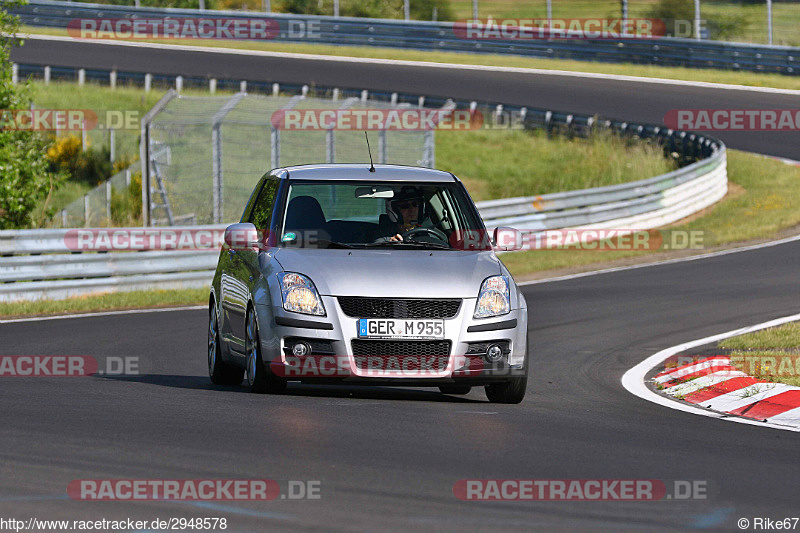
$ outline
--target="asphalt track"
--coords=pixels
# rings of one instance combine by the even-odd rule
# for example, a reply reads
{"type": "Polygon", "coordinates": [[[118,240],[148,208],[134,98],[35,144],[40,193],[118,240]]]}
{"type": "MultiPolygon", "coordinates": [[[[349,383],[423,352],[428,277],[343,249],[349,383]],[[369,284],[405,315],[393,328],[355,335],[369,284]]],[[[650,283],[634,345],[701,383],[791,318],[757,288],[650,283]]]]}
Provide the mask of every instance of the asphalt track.
{"type": "MultiPolygon", "coordinates": [[[[134,47],[67,40],[59,42],[30,38],[24,46],[13,50],[12,60],[20,63],[94,69],[117,69],[121,71],[314,85],[403,92],[518,105],[562,111],[600,115],[606,118],[661,124],[667,111],[674,109],[800,109],[800,98],[795,94],[780,94],[678,85],[658,85],[625,81],[517,73],[493,73],[476,70],[439,69],[416,66],[404,66],[248,55],[211,54],[200,51],[134,47]]],[[[800,132],[739,132],[716,132],[729,147],[782,157],[799,159],[800,132]]]]}
{"type": "MultiPolygon", "coordinates": [[[[129,378],[2,378],[0,384],[0,517],[84,519],[227,516],[230,531],[307,530],[530,530],[544,531],[737,530],[737,518],[798,516],[797,487],[800,474],[797,434],[707,419],[642,401],[621,388],[620,375],[650,354],[665,347],[800,311],[800,246],[797,242],[742,253],[527,286],[532,377],[525,401],[517,407],[488,404],[481,390],[459,399],[420,389],[358,388],[294,386],[286,396],[260,396],[208,384],[205,359],[206,313],[199,310],[0,324],[0,355],[138,356],[143,375],[129,378]],[[184,503],[168,502],[86,502],[69,500],[64,490],[72,479],[163,479],[244,478],[322,481],[322,499],[312,501],[184,503]],[[706,500],[643,502],[462,502],[452,495],[456,480],[473,479],[645,479],[706,481],[709,495],[706,500]]],[[[437,93],[514,102],[534,80],[480,80],[466,86],[457,78],[387,79],[376,76],[373,84],[433,94],[437,93]]],[[[582,110],[571,88],[560,88],[564,109],[582,110]]],[[[632,120],[651,120],[620,100],[619,116],[632,120]]],[[[778,155],[800,159],[796,147],[778,155]]],[[[51,50],[51,55],[75,55],[75,50],[51,50]]],[[[322,74],[311,69],[305,74],[319,81],[322,74]]],[[[591,93],[585,86],[574,88],[577,94],[591,93]]],[[[177,72],[193,68],[184,60],[177,72]]],[[[196,68],[212,71],[208,60],[196,68]]],[[[123,69],[121,57],[109,58],[123,69]]],[[[629,100],[643,97],[631,90],[629,100]]],[[[761,94],[736,97],[769,98],[761,94]]]]}

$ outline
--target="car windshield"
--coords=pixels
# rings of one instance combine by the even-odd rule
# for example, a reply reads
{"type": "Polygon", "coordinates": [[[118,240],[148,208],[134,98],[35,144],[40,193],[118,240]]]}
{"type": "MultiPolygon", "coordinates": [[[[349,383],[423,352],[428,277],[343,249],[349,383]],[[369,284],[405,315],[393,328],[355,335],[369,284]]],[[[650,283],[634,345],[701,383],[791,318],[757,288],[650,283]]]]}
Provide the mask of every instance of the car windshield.
{"type": "Polygon", "coordinates": [[[389,247],[401,249],[474,249],[485,232],[473,204],[460,183],[311,181],[291,181],[280,236],[281,246],[325,248],[350,248],[389,247]],[[465,248],[465,235],[468,242],[465,248]]]}

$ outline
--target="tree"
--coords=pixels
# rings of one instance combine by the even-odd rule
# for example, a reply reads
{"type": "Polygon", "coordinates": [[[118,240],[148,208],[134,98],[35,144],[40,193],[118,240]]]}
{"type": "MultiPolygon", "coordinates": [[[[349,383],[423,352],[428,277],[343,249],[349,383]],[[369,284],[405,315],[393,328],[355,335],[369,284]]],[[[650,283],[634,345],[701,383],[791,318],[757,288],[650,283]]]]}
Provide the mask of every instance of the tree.
{"type": "MultiPolygon", "coordinates": [[[[42,201],[46,202],[50,194],[63,178],[60,174],[51,172],[46,157],[46,152],[49,142],[45,136],[37,132],[16,130],[4,121],[4,127],[0,128],[0,229],[11,229],[33,227],[38,221],[34,221],[32,215],[35,209],[42,201]]],[[[9,111],[28,109],[31,103],[31,89],[29,84],[19,85],[13,84],[10,54],[12,47],[21,44],[16,35],[19,25],[18,18],[10,14],[7,10],[25,4],[20,0],[4,1],[0,9],[0,34],[7,37],[0,40],[0,112],[5,112],[5,116],[10,116],[9,111]]],[[[46,207],[41,214],[46,214],[46,207]]]]}

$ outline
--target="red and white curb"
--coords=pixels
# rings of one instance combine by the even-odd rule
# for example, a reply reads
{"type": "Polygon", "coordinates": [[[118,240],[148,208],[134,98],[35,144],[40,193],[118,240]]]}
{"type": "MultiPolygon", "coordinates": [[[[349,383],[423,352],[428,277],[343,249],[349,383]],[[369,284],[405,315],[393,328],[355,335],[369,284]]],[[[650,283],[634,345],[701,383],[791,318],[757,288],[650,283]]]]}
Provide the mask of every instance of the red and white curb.
{"type": "Polygon", "coordinates": [[[800,387],[766,381],[752,377],[731,365],[730,357],[725,356],[704,357],[691,363],[659,373],[652,380],[663,393],[683,401],[720,412],[776,424],[786,425],[800,428],[800,387]]]}
{"type": "Polygon", "coordinates": [[[669,370],[668,373],[679,372],[673,377],[686,379],[692,372],[701,372],[706,368],[711,369],[708,373],[690,381],[671,383],[669,379],[663,380],[669,387],[680,386],[685,388],[674,388],[672,396],[686,397],[696,394],[697,403],[679,401],[655,391],[646,384],[646,376],[655,368],[661,368],[669,358],[692,349],[732,337],[800,320],[800,313],[762,323],[691,341],[659,351],[626,372],[620,380],[624,388],[642,399],[673,409],[697,415],[739,423],[796,432],[800,432],[800,411],[797,407],[777,412],[778,407],[770,407],[781,394],[787,393],[791,395],[780,398],[782,405],[788,398],[800,398],[799,388],[781,384],[759,383],[755,380],[748,385],[743,379],[748,378],[747,374],[731,369],[723,370],[725,362],[724,357],[717,356],[669,370]],[[753,405],[748,412],[753,416],[763,412],[764,416],[749,418],[745,415],[733,416],[733,412],[748,405],[753,405]],[[722,388],[727,381],[730,388],[742,383],[742,387],[726,390],[722,388]],[[700,394],[707,389],[712,396],[705,398],[700,394]],[[759,389],[741,390],[746,387],[758,387],[759,389]],[[706,408],[709,404],[717,407],[706,408]],[[753,411],[758,406],[759,411],[753,411]]]}

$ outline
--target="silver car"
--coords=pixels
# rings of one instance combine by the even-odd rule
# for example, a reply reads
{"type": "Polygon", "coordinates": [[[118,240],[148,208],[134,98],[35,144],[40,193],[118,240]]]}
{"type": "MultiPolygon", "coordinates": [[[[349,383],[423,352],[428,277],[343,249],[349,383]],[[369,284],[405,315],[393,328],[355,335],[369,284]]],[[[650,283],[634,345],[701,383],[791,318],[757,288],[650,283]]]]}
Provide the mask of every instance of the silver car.
{"type": "Polygon", "coordinates": [[[244,377],[252,392],[283,393],[288,382],[393,385],[439,388],[445,394],[468,394],[473,386],[484,386],[490,402],[519,403],[525,396],[528,374],[526,301],[508,271],[492,250],[498,231],[488,235],[478,212],[461,181],[450,173],[413,167],[328,164],[282,168],[271,171],[258,182],[239,222],[227,228],[209,299],[208,370],[213,384],[240,384],[244,377]]]}

